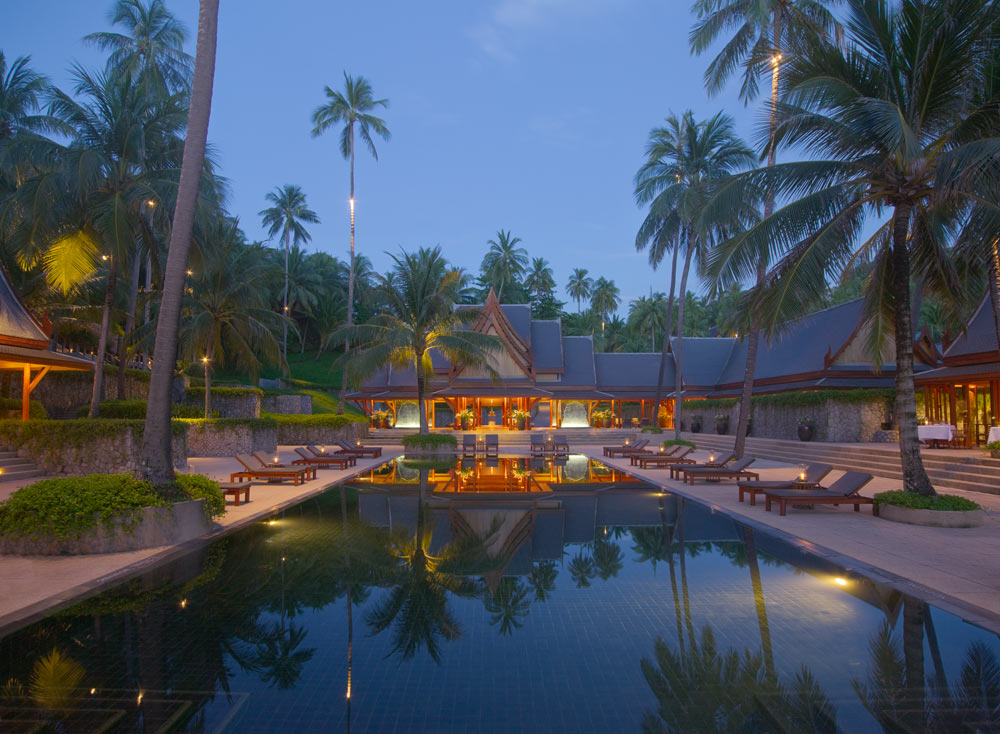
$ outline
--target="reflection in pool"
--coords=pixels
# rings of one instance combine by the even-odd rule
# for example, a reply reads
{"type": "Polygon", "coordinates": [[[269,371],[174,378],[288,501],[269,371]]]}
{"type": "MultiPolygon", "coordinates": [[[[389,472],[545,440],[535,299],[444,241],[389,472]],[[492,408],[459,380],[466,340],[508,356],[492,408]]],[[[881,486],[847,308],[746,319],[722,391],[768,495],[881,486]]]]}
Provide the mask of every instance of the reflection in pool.
{"type": "Polygon", "coordinates": [[[702,506],[637,483],[534,494],[434,493],[433,468],[415,464],[415,481],[363,481],[332,490],[110,591],[0,639],[0,731],[185,731],[212,732],[451,731],[799,732],[998,731],[998,637],[883,584],[856,576],[702,506]]]}

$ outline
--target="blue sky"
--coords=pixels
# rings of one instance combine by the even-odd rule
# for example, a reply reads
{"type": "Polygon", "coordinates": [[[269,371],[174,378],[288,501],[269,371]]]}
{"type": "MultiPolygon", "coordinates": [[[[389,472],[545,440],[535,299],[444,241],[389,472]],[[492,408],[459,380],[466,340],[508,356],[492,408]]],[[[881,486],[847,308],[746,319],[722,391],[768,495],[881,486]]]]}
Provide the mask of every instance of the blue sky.
{"type": "MultiPolygon", "coordinates": [[[[653,272],[633,244],[642,215],[632,199],[632,177],[641,162],[648,131],[669,112],[692,108],[700,118],[722,109],[733,115],[743,136],[753,136],[761,107],[744,108],[733,88],[710,99],[701,84],[708,56],[692,57],[686,38],[692,21],[687,0],[506,0],[335,4],[318,0],[221,0],[218,59],[210,137],[232,189],[230,208],[251,238],[264,238],[257,214],[268,191],[287,182],[301,185],[321,219],[309,246],[342,257],[348,248],[347,168],[333,134],[311,138],[311,112],[323,99],[323,85],[342,86],[344,70],[368,77],[377,96],[391,100],[384,114],[393,139],[378,143],[379,163],[362,154],[357,162],[357,247],[382,271],[389,263],[384,251],[439,244],[450,261],[475,271],[497,228],[511,229],[531,254],[551,260],[563,300],[566,278],[574,266],[616,280],[626,302],[653,289],[666,290],[667,272],[653,272]]],[[[34,66],[65,87],[71,60],[93,67],[103,62],[99,53],[79,41],[84,34],[107,28],[105,0],[36,0],[6,6],[0,26],[0,46],[9,58],[31,53],[34,66]]],[[[188,26],[193,54],[198,0],[167,0],[168,7],[188,26]]]]}

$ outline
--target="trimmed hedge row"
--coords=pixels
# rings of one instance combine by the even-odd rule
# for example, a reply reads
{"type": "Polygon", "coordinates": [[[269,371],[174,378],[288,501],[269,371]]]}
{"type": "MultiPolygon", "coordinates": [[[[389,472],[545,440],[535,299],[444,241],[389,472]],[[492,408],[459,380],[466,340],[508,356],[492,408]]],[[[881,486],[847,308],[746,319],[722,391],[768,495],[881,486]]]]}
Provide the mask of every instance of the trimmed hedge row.
{"type": "Polygon", "coordinates": [[[889,505],[912,509],[922,509],[940,511],[972,511],[981,509],[980,505],[966,498],[953,495],[944,495],[926,496],[899,490],[879,493],[874,495],[873,500],[876,505],[889,505]]]}
{"type": "MultiPolygon", "coordinates": [[[[135,399],[137,400],[107,400],[102,402],[100,408],[100,417],[111,419],[129,419],[144,420],[147,412],[147,400],[135,399]]],[[[203,408],[199,406],[173,403],[171,407],[171,415],[175,418],[201,418],[204,414],[203,408]]],[[[76,411],[79,418],[86,418],[89,411],[89,405],[83,405],[76,411]]],[[[218,411],[213,411],[214,415],[218,416],[218,411]]]]}
{"type": "MultiPolygon", "coordinates": [[[[751,406],[804,407],[821,405],[828,401],[844,403],[864,403],[882,400],[890,402],[895,400],[895,392],[891,389],[860,388],[848,390],[821,390],[788,392],[754,396],[751,399],[751,406]]],[[[724,398],[726,399],[684,400],[685,411],[698,411],[729,410],[739,402],[739,398],[724,398]]]]}
{"type": "MultiPolygon", "coordinates": [[[[36,400],[29,400],[29,418],[33,420],[47,418],[47,412],[41,402],[36,400]]],[[[0,410],[5,411],[17,411],[19,417],[22,408],[22,403],[20,398],[0,398],[0,410]]]]}
{"type": "MultiPolygon", "coordinates": [[[[214,397],[245,397],[255,395],[263,398],[264,392],[260,388],[246,387],[211,387],[211,395],[214,397]]],[[[203,387],[190,387],[186,388],[186,399],[204,401],[205,393],[205,388],[203,387]]]]}

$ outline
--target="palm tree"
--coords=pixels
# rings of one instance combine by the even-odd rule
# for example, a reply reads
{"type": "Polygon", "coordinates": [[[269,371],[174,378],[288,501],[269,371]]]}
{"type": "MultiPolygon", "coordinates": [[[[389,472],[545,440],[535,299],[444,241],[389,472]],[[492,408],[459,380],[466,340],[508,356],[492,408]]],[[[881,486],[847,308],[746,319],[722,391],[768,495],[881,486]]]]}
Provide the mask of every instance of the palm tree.
{"type": "Polygon", "coordinates": [[[566,290],[568,295],[576,301],[578,306],[578,314],[580,313],[582,301],[590,298],[593,291],[593,279],[588,276],[588,270],[581,268],[575,268],[572,273],[567,284],[566,290]]]}
{"type": "MultiPolygon", "coordinates": [[[[344,72],[345,86],[343,93],[325,87],[326,103],[317,107],[312,114],[313,125],[312,136],[317,137],[337,123],[343,122],[340,141],[340,149],[344,158],[350,161],[350,254],[347,307],[347,326],[351,327],[354,322],[355,252],[355,125],[361,139],[377,162],[378,156],[372,137],[373,132],[386,141],[391,135],[383,120],[370,112],[378,107],[388,108],[388,99],[375,100],[369,81],[361,76],[355,78],[344,72]]],[[[344,368],[337,412],[343,414],[347,383],[347,370],[344,368]]],[[[350,353],[350,341],[344,341],[345,355],[350,353]]]]}
{"type": "Polygon", "coordinates": [[[45,76],[34,71],[30,66],[30,56],[22,56],[15,58],[8,68],[5,54],[0,49],[0,143],[12,138],[22,131],[35,132],[43,132],[51,129],[58,123],[50,117],[38,114],[41,101],[49,86],[49,82],[45,76]]]}
{"type": "Polygon", "coordinates": [[[522,580],[510,577],[503,577],[494,592],[484,587],[483,600],[486,611],[490,613],[490,625],[499,627],[499,633],[503,636],[507,636],[523,626],[522,618],[529,614],[530,604],[527,598],[528,594],[528,588],[522,580]]]}
{"type": "Polygon", "coordinates": [[[150,382],[147,412],[142,443],[141,476],[155,484],[165,484],[173,479],[171,448],[170,391],[174,368],[173,356],[176,352],[179,322],[188,255],[204,161],[214,76],[219,0],[200,0],[198,32],[195,65],[181,171],[173,220],[156,332],[153,367],[150,382]]]}
{"type": "Polygon", "coordinates": [[[287,360],[287,319],[290,315],[288,297],[288,268],[290,247],[292,242],[297,245],[309,242],[312,238],[303,223],[318,223],[319,219],[315,212],[307,207],[305,195],[299,186],[288,184],[282,187],[277,187],[264,198],[273,205],[257,213],[262,217],[262,225],[268,229],[268,236],[272,238],[280,231],[284,244],[284,285],[282,303],[282,312],[286,319],[283,326],[282,341],[282,356],[287,360]]]}
{"type": "Polygon", "coordinates": [[[800,51],[787,67],[787,90],[780,104],[776,145],[794,145],[808,141],[812,160],[786,163],[740,175],[716,197],[724,208],[752,189],[771,188],[792,201],[720,248],[712,268],[725,283],[754,271],[754,254],[766,245],[781,256],[759,301],[771,327],[789,318],[825,288],[827,274],[848,269],[858,260],[874,263],[866,288],[865,325],[870,331],[869,350],[879,361],[888,348],[890,324],[895,338],[896,417],[905,490],[928,495],[935,494],[922,462],[917,431],[913,377],[913,337],[910,278],[915,273],[928,289],[944,294],[962,292],[947,254],[944,238],[962,229],[968,209],[981,201],[982,179],[989,179],[998,153],[996,139],[969,135],[982,118],[994,116],[991,108],[969,108],[970,91],[979,83],[982,66],[982,39],[985,27],[994,21],[990,4],[953,1],[931,4],[911,2],[889,8],[873,0],[849,0],[850,45],[846,50],[824,40],[800,51]],[[855,242],[868,216],[881,220],[885,211],[890,213],[869,239],[855,242]]]}
{"type": "MultiPolygon", "coordinates": [[[[734,34],[705,70],[705,85],[711,95],[722,91],[729,79],[739,69],[743,69],[740,97],[746,105],[758,96],[760,78],[771,74],[771,90],[769,111],[767,167],[775,164],[776,113],[783,61],[813,39],[832,33],[841,36],[841,27],[827,6],[839,4],[840,0],[695,0],[693,9],[699,20],[689,34],[692,52],[700,54],[713,46],[722,34],[732,30],[734,34]]],[[[747,355],[734,450],[737,457],[742,456],[745,445],[762,319],[761,314],[751,313],[747,355]]],[[[770,256],[767,248],[761,248],[756,255],[755,287],[758,292],[763,289],[770,256]]],[[[764,195],[764,217],[770,216],[774,207],[774,191],[768,188],[764,195]]]]}
{"type": "Polygon", "coordinates": [[[489,248],[482,261],[481,268],[483,281],[495,290],[498,298],[502,302],[505,285],[516,282],[523,274],[528,262],[528,252],[522,247],[516,245],[521,242],[521,238],[511,235],[511,231],[497,230],[496,239],[487,240],[489,248]]]}
{"type": "Polygon", "coordinates": [[[436,349],[454,364],[494,373],[487,360],[490,354],[501,349],[499,338],[466,328],[478,318],[478,310],[470,308],[454,308],[463,278],[462,270],[450,267],[437,247],[391,256],[395,264],[391,276],[379,276],[385,305],[382,312],[363,325],[347,325],[333,334],[331,341],[341,343],[349,339],[362,345],[350,368],[360,377],[390,365],[413,369],[416,376],[420,434],[429,433],[425,404],[427,376],[432,369],[430,353],[436,349]]]}
{"type": "Polygon", "coordinates": [[[531,295],[536,304],[540,303],[545,295],[553,293],[555,286],[555,282],[552,269],[546,259],[541,257],[537,257],[532,259],[531,267],[525,278],[525,287],[531,295]]]}
{"type": "Polygon", "coordinates": [[[606,321],[610,315],[616,311],[620,302],[620,290],[615,284],[613,280],[609,280],[601,276],[594,283],[591,298],[591,309],[600,316],[602,324],[602,334],[603,336],[606,321]]]}
{"type": "Polygon", "coordinates": [[[126,32],[98,32],[87,35],[83,40],[110,53],[107,63],[109,69],[115,69],[139,80],[152,97],[188,90],[191,82],[192,58],[182,49],[188,35],[184,25],[171,14],[162,0],[151,0],[145,5],[142,0],[116,0],[108,16],[111,25],[120,27],[126,32]]]}
{"type": "Polygon", "coordinates": [[[654,351],[656,347],[656,334],[664,331],[666,317],[666,295],[661,292],[656,292],[646,296],[641,296],[629,303],[628,320],[630,327],[640,333],[648,332],[650,337],[650,351],[654,351]]]}
{"type": "MultiPolygon", "coordinates": [[[[752,153],[734,132],[732,118],[722,113],[703,121],[696,121],[691,110],[679,116],[672,114],[666,118],[666,125],[651,132],[646,162],[636,174],[636,198],[641,202],[651,202],[648,233],[641,230],[637,241],[653,242],[654,248],[662,248],[661,241],[673,241],[675,248],[685,250],[679,289],[680,294],[687,294],[687,282],[692,261],[700,262],[709,245],[717,239],[721,230],[746,216],[743,202],[717,214],[711,222],[702,215],[705,205],[720,183],[735,171],[752,163],[752,153]]],[[[675,377],[675,401],[674,422],[676,435],[679,439],[683,410],[682,391],[682,364],[685,300],[682,296],[679,300],[674,349],[675,377]]]]}

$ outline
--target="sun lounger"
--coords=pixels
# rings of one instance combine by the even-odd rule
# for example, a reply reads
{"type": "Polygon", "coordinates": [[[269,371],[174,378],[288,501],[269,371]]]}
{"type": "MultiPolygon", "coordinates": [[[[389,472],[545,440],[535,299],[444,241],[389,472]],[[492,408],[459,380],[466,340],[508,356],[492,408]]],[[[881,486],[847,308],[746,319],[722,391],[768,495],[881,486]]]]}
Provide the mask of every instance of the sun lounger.
{"type": "Polygon", "coordinates": [[[342,450],[335,453],[349,453],[372,458],[379,458],[382,454],[382,447],[369,447],[363,446],[358,442],[354,444],[349,444],[344,441],[337,441],[336,444],[342,450]]]}
{"type": "Polygon", "coordinates": [[[734,454],[730,452],[711,460],[700,464],[692,459],[680,459],[669,466],[671,478],[678,478],[680,472],[689,467],[699,467],[716,468],[724,466],[734,459],[734,454]]]}
{"type": "Polygon", "coordinates": [[[243,497],[243,502],[249,503],[250,499],[250,488],[255,483],[251,482],[234,482],[218,482],[225,498],[232,496],[234,502],[234,506],[239,506],[241,503],[241,494],[243,497]]]}
{"type": "Polygon", "coordinates": [[[568,454],[570,449],[569,442],[565,434],[554,434],[552,440],[553,450],[554,454],[568,454]]]}
{"type": "Polygon", "coordinates": [[[542,456],[550,450],[551,445],[551,441],[546,441],[545,437],[540,433],[532,433],[530,436],[530,452],[532,456],[542,456]]]}
{"type": "Polygon", "coordinates": [[[800,479],[765,481],[738,481],[739,501],[743,503],[745,494],[750,496],[750,505],[755,505],[757,495],[762,494],[769,490],[797,490],[816,488],[819,483],[832,469],[830,465],[818,463],[808,465],[805,472],[805,477],[800,479]]]}
{"type": "Polygon", "coordinates": [[[720,481],[724,479],[734,480],[749,479],[758,480],[760,475],[756,472],[747,471],[747,467],[754,462],[754,457],[745,457],[734,461],[723,467],[699,467],[693,466],[685,467],[678,473],[683,481],[693,485],[696,479],[702,479],[706,481],[720,481]]]}
{"type": "Polygon", "coordinates": [[[485,454],[488,456],[498,456],[499,452],[499,439],[498,434],[486,434],[485,439],[485,454]]]}
{"type": "Polygon", "coordinates": [[[464,456],[471,456],[477,454],[477,442],[475,434],[464,434],[462,444],[462,452],[464,456]]]}
{"type": "Polygon", "coordinates": [[[653,453],[645,448],[649,444],[649,440],[643,439],[629,446],[613,447],[605,447],[605,455],[611,458],[620,457],[624,457],[636,454],[647,453],[653,453]]]}
{"type": "Polygon", "coordinates": [[[872,480],[872,475],[859,472],[847,472],[827,488],[819,487],[815,489],[797,490],[765,490],[765,510],[770,511],[772,503],[777,502],[779,506],[779,514],[785,516],[788,504],[799,505],[831,504],[836,506],[842,504],[852,504],[856,512],[860,510],[860,504],[872,504],[873,514],[877,516],[879,507],[874,503],[872,498],[860,496],[857,492],[872,480]]]}
{"type": "MultiPolygon", "coordinates": [[[[348,466],[355,466],[359,455],[341,450],[330,452],[320,449],[314,445],[307,445],[305,448],[308,453],[305,457],[323,459],[330,457],[345,458],[349,460],[348,466]]],[[[301,453],[296,450],[297,453],[301,453]]]]}
{"type": "Polygon", "coordinates": [[[604,456],[612,456],[609,452],[617,449],[623,449],[628,448],[633,445],[637,443],[637,437],[633,434],[620,446],[607,446],[603,447],[604,456]]]}
{"type": "MultiPolygon", "coordinates": [[[[250,455],[264,468],[284,468],[289,465],[286,465],[277,461],[269,461],[269,457],[265,456],[259,451],[255,451],[250,455]]],[[[309,472],[308,479],[316,479],[316,467],[309,467],[309,472]]]]}
{"type": "Polygon", "coordinates": [[[265,479],[270,482],[279,482],[291,479],[296,486],[316,476],[316,467],[259,467],[260,460],[249,454],[241,454],[234,457],[243,468],[241,471],[233,472],[230,476],[230,482],[234,482],[238,479],[243,480],[265,479]]]}
{"type": "Polygon", "coordinates": [[[293,465],[298,465],[313,466],[323,468],[327,468],[334,466],[340,469],[345,469],[356,464],[356,457],[349,455],[330,455],[323,457],[312,456],[302,448],[297,447],[293,450],[300,457],[292,462],[293,465]]]}
{"type": "Polygon", "coordinates": [[[644,469],[651,467],[660,468],[666,468],[680,461],[686,460],[687,455],[691,453],[694,449],[678,445],[669,448],[662,453],[658,452],[652,452],[645,454],[634,454],[630,456],[630,461],[633,466],[638,466],[644,469]]]}

